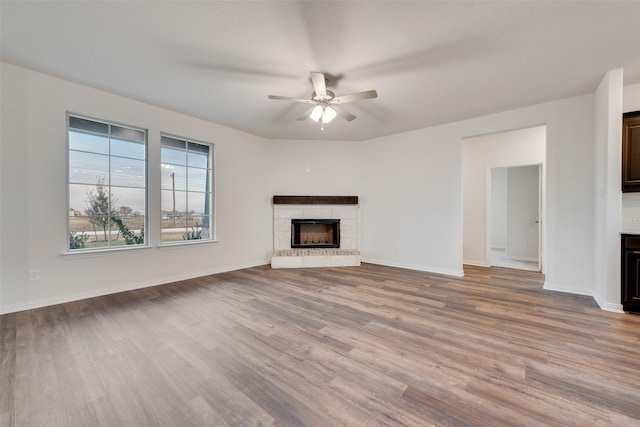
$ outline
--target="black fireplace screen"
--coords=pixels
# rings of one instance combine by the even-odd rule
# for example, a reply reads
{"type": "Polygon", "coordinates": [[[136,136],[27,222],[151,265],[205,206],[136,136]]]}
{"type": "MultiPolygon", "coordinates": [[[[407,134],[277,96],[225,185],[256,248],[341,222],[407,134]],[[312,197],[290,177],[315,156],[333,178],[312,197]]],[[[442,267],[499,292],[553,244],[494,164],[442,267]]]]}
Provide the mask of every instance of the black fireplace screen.
{"type": "Polygon", "coordinates": [[[291,219],[292,234],[291,247],[294,248],[340,248],[340,236],[339,229],[340,219],[291,219]]]}

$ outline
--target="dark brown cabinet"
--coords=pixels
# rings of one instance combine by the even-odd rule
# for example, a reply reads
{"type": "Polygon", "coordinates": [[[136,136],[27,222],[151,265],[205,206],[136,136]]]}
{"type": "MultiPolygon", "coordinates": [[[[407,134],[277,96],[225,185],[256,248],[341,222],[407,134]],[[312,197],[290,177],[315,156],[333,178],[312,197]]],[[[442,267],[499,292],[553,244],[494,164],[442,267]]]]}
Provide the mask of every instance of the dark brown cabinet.
{"type": "Polygon", "coordinates": [[[629,113],[623,114],[622,139],[622,192],[640,192],[640,111],[629,113]]]}
{"type": "Polygon", "coordinates": [[[631,312],[640,313],[640,235],[634,235],[622,234],[622,277],[621,300],[624,311],[631,312]]]}

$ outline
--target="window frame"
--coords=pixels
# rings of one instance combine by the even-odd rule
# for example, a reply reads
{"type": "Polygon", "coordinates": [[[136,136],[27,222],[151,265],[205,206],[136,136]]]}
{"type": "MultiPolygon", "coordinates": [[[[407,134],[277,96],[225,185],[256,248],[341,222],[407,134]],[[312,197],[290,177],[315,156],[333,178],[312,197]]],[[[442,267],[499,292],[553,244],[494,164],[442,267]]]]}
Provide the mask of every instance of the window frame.
{"type": "MultiPolygon", "coordinates": [[[[126,250],[138,250],[150,247],[149,224],[150,217],[149,212],[149,195],[150,191],[149,174],[149,130],[143,127],[125,124],[113,120],[102,119],[67,111],[65,116],[66,122],[66,200],[66,218],[65,255],[89,254],[94,253],[107,253],[126,250]],[[140,244],[124,245],[113,245],[109,236],[108,246],[71,249],[69,239],[71,231],[69,216],[71,205],[71,185],[80,183],[72,183],[70,173],[70,156],[71,152],[70,143],[71,122],[72,118],[94,122],[108,126],[108,134],[101,134],[109,139],[109,150],[107,154],[109,165],[108,180],[105,185],[109,190],[109,198],[112,194],[111,187],[139,188],[144,190],[144,220],[143,224],[144,242],[140,244]],[[144,159],[119,155],[112,155],[110,140],[115,137],[111,132],[111,125],[144,133],[144,159]],[[144,187],[130,187],[118,185],[114,186],[111,183],[112,176],[111,165],[112,157],[138,161],[142,160],[144,164],[144,187]]],[[[110,222],[109,227],[110,237],[113,225],[110,222]]],[[[83,152],[79,150],[72,151],[83,152]]]]}
{"type": "MultiPolygon", "coordinates": [[[[160,174],[159,180],[160,202],[159,210],[160,216],[160,225],[159,248],[165,248],[175,246],[213,243],[217,242],[217,229],[216,225],[217,221],[216,208],[216,169],[215,165],[216,155],[216,143],[209,142],[165,132],[160,132],[160,142],[159,146],[160,150],[159,157],[160,162],[159,166],[160,174]],[[162,158],[163,140],[165,138],[184,142],[187,148],[189,143],[192,143],[209,147],[209,160],[207,169],[210,170],[209,183],[209,222],[210,236],[205,239],[187,239],[171,241],[163,241],[163,228],[162,223],[163,217],[162,192],[167,190],[162,187],[162,172],[164,163],[162,158]]],[[[187,197],[186,202],[188,206],[188,197],[189,191],[187,182],[184,192],[187,197]]],[[[188,163],[183,166],[188,171],[189,167],[188,163]]],[[[189,227],[185,227],[185,232],[189,231],[189,227]]],[[[185,153],[190,152],[185,147],[185,153]]]]}

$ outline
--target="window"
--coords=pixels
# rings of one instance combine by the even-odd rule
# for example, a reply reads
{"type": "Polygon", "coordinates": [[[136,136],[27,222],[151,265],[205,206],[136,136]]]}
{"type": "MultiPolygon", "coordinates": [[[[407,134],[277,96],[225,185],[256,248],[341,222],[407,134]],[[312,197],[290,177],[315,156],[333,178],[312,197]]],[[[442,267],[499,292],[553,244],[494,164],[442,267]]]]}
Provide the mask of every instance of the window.
{"type": "Polygon", "coordinates": [[[198,240],[210,240],[215,239],[212,214],[213,162],[213,145],[175,137],[161,136],[161,177],[162,243],[198,240]]]}
{"type": "Polygon", "coordinates": [[[145,231],[147,222],[146,205],[147,196],[146,161],[147,152],[146,131],[142,129],[68,115],[68,224],[69,250],[96,249],[106,249],[131,245],[142,245],[146,244],[145,231]]]}

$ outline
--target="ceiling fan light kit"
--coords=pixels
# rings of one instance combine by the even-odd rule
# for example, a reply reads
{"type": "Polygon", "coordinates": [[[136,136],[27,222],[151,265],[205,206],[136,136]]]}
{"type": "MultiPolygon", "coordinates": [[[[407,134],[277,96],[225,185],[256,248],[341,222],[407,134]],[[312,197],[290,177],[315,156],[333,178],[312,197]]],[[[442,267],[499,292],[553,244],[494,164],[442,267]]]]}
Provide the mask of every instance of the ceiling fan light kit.
{"type": "Polygon", "coordinates": [[[311,114],[309,115],[309,119],[310,118],[316,122],[322,117],[323,113],[323,108],[321,105],[317,105],[317,106],[313,108],[311,114]]]}
{"type": "Polygon", "coordinates": [[[316,122],[320,122],[321,126],[321,130],[324,130],[323,124],[329,123],[337,116],[337,112],[330,106],[325,104],[320,104],[313,108],[311,114],[307,116],[316,122]]]}
{"type": "Polygon", "coordinates": [[[314,89],[310,99],[305,99],[273,95],[268,95],[269,99],[290,101],[311,104],[315,104],[315,106],[309,110],[297,120],[306,120],[306,118],[310,118],[321,125],[321,130],[324,130],[324,124],[330,122],[339,115],[348,122],[353,120],[357,117],[337,105],[355,101],[376,98],[378,93],[374,90],[364,91],[338,97],[331,91],[326,89],[326,80],[323,73],[315,72],[311,72],[311,79],[314,89]]]}
{"type": "Polygon", "coordinates": [[[323,123],[328,123],[332,121],[337,115],[336,111],[332,108],[329,106],[325,107],[323,107],[323,112],[322,119],[323,123]]]}

